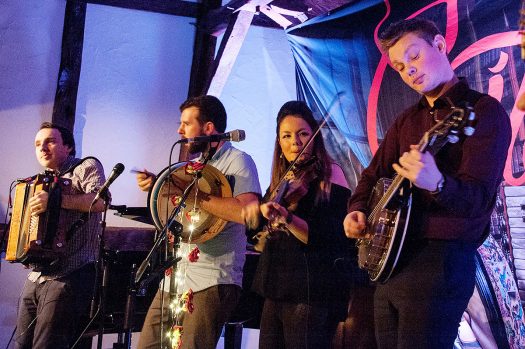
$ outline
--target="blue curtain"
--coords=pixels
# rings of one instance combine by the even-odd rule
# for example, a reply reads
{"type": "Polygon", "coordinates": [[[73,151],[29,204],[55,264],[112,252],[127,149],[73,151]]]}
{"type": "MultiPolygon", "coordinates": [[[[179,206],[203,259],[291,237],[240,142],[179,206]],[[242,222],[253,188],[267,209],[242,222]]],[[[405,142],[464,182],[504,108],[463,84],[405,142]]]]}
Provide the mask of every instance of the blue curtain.
{"type": "MultiPolygon", "coordinates": [[[[298,99],[305,100],[319,120],[328,115],[329,120],[322,133],[331,155],[343,168],[351,187],[355,185],[362,169],[368,165],[375,149],[370,146],[368,131],[371,127],[367,123],[375,122],[373,126],[378,144],[396,116],[407,107],[421,98],[403,83],[396,72],[387,65],[380,80],[380,90],[375,101],[370,99],[374,78],[380,71],[382,57],[374,38],[376,27],[381,31],[392,22],[415,15],[434,20],[442,32],[446,32],[448,23],[455,21],[459,30],[450,55],[452,59],[473,43],[488,35],[518,29],[520,4],[518,0],[497,2],[486,0],[479,1],[457,0],[457,6],[452,13],[448,2],[422,1],[409,2],[398,0],[390,1],[366,0],[349,4],[327,15],[315,18],[287,31],[287,35],[296,65],[297,93],[298,99]],[[378,109],[370,119],[370,103],[378,109]]],[[[483,53],[471,59],[456,70],[459,76],[466,76],[472,87],[487,93],[490,74],[489,68],[497,64],[501,49],[483,53]]],[[[522,71],[522,64],[519,60],[519,46],[506,49],[511,56],[512,69],[506,69],[504,73],[505,84],[519,85],[517,77],[522,71]]],[[[501,100],[509,113],[514,104],[516,92],[507,87],[501,100]]]]}

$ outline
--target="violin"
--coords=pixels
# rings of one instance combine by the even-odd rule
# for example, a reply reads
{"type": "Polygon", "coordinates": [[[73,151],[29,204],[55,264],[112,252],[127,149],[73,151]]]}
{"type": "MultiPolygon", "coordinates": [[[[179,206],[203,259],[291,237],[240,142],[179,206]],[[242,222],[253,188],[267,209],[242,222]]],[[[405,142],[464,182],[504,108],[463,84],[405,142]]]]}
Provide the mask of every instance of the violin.
{"type": "MultiPolygon", "coordinates": [[[[297,161],[290,166],[273,191],[268,192],[263,199],[263,202],[273,201],[287,208],[288,212],[294,212],[297,208],[299,201],[307,194],[312,181],[321,176],[322,172],[321,163],[316,157],[313,156],[306,160],[297,161]]],[[[270,216],[266,225],[253,237],[256,242],[253,249],[262,253],[267,239],[272,239],[279,238],[283,233],[289,234],[286,223],[281,219],[276,219],[280,216],[270,216]]]]}
{"type": "Polygon", "coordinates": [[[322,173],[321,162],[316,156],[311,156],[305,160],[301,159],[293,163],[289,168],[274,190],[270,193],[270,197],[264,201],[274,201],[285,207],[290,211],[294,211],[297,207],[298,202],[305,196],[309,189],[310,183],[315,179],[320,177],[322,173]]]}

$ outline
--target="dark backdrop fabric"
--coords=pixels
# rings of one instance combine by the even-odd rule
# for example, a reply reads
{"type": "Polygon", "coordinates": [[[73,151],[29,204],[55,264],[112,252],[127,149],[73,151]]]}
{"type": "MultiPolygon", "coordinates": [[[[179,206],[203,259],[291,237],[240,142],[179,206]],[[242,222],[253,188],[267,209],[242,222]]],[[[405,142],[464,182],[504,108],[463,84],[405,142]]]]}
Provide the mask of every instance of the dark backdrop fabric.
{"type": "Polygon", "coordinates": [[[519,15],[520,1],[467,0],[449,1],[400,1],[361,0],[295,27],[287,31],[296,65],[297,89],[298,98],[306,101],[319,119],[328,116],[328,121],[323,130],[323,135],[332,156],[342,165],[351,187],[355,187],[362,169],[368,165],[389,126],[398,113],[416,101],[420,97],[403,83],[401,79],[389,65],[386,57],[381,54],[377,40],[377,33],[394,21],[417,16],[433,20],[445,35],[450,59],[457,75],[466,77],[472,88],[490,94],[501,101],[511,118],[514,140],[510,148],[504,176],[507,184],[520,185],[524,183],[523,172],[523,114],[514,107],[517,96],[525,91],[525,87],[521,85],[524,70],[520,55],[519,15]]]}

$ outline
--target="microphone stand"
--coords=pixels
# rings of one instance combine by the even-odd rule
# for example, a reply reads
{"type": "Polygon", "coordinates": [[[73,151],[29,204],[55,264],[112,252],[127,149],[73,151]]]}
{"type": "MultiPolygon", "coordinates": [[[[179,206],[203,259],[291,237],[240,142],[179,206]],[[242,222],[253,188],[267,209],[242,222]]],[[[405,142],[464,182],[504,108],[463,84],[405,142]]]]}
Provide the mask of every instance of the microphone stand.
{"type": "MultiPolygon", "coordinates": [[[[169,230],[174,234],[176,238],[179,236],[182,231],[182,224],[174,220],[174,219],[179,213],[196,182],[198,178],[195,176],[193,180],[185,190],[182,196],[178,205],[171,213],[168,219],[166,224],[160,232],[154,244],[143,261],[140,265],[136,272],[134,281],[137,285],[142,278],[142,277],[154,254],[160,248],[161,244],[166,238],[167,230],[169,230]]],[[[171,264],[167,265],[163,265],[162,272],[171,267],[171,264]]],[[[141,289],[144,285],[141,285],[141,289]]],[[[145,280],[149,280],[149,278],[145,280]]]]}
{"type": "Polygon", "coordinates": [[[131,270],[129,282],[129,285],[127,289],[127,293],[122,330],[118,335],[117,342],[113,344],[113,349],[131,349],[131,339],[133,327],[133,320],[135,305],[135,297],[137,296],[138,290],[135,286],[134,280],[136,267],[136,264],[133,264],[131,270]]]}
{"type": "MultiPolygon", "coordinates": [[[[104,329],[105,311],[105,305],[109,271],[107,261],[104,261],[106,255],[105,244],[105,234],[107,210],[109,205],[109,201],[106,194],[104,197],[104,209],[102,219],[99,223],[101,227],[101,230],[98,236],[99,242],[98,257],[96,262],[95,283],[90,312],[90,317],[92,320],[95,316],[99,316],[99,325],[98,332],[97,349],[102,349],[102,342],[104,329]],[[102,273],[102,281],[99,283],[101,271],[102,273]],[[96,305],[98,297],[98,308],[95,310],[96,305]]],[[[92,205],[97,201],[95,200],[92,205]]]]}
{"type": "MultiPolygon", "coordinates": [[[[132,296],[137,293],[137,285],[139,285],[138,290],[144,290],[150,282],[155,279],[158,274],[163,273],[169,268],[175,265],[182,258],[178,257],[169,258],[164,263],[141,282],[144,273],[151,261],[152,257],[160,247],[162,242],[166,240],[167,232],[169,229],[175,237],[175,241],[174,252],[179,248],[178,239],[182,233],[183,229],[183,225],[175,220],[175,219],[183,207],[192,189],[197,183],[198,179],[202,176],[201,169],[194,174],[193,179],[184,191],[177,206],[172,211],[164,226],[160,232],[154,244],[143,261],[135,272],[135,278],[131,281],[135,283],[130,288],[130,295],[132,296]]],[[[204,158],[203,162],[204,168],[207,163],[215,153],[218,147],[218,145],[214,147],[210,145],[208,152],[204,158]]],[[[129,308],[132,309],[134,302],[128,298],[129,308]]],[[[131,315],[125,313],[125,318],[130,319],[131,315]]],[[[129,344],[126,343],[126,348],[129,348],[129,344]]],[[[163,340],[161,335],[161,346],[163,340]]],[[[161,317],[161,327],[163,322],[161,317]]],[[[174,146],[178,143],[181,141],[177,141],[174,146]]],[[[167,179],[169,180],[169,175],[167,179]]]]}

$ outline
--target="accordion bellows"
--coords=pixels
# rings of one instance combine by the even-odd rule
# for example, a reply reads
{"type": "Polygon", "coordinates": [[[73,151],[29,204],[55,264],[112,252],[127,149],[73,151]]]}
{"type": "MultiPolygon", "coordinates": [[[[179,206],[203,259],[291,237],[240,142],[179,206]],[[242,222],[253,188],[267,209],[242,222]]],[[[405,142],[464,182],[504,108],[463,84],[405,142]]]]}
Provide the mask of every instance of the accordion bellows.
{"type": "Polygon", "coordinates": [[[15,188],[15,192],[11,220],[9,227],[9,235],[5,260],[12,262],[17,262],[25,264],[44,265],[50,265],[56,262],[65,244],[65,234],[58,229],[61,203],[61,179],[50,173],[46,172],[36,176],[33,181],[18,183],[15,188]],[[31,215],[28,203],[29,199],[41,191],[48,191],[49,198],[46,212],[36,215],[31,215]]]}

